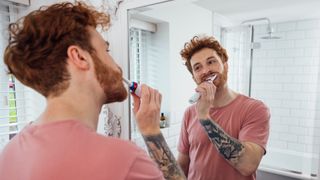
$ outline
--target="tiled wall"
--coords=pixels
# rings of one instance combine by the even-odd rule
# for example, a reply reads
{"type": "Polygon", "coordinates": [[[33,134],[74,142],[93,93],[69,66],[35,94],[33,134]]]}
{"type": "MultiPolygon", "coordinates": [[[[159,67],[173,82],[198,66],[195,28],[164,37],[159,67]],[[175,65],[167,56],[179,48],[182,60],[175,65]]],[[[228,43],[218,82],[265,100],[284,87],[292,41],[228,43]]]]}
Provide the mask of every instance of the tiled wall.
{"type": "MultiPolygon", "coordinates": [[[[275,40],[263,40],[259,38],[266,35],[266,27],[261,25],[256,27],[256,42],[261,42],[261,48],[254,51],[252,91],[252,96],[262,100],[270,107],[272,117],[270,126],[271,130],[269,141],[269,148],[281,150],[293,154],[298,157],[309,157],[310,161],[316,162],[319,153],[320,133],[319,129],[320,127],[320,65],[320,20],[305,20],[301,21],[297,21],[274,24],[273,27],[275,31],[274,35],[282,38],[275,40]]],[[[301,167],[304,163],[290,163],[291,159],[286,159],[286,166],[301,172],[301,167]]],[[[267,157],[265,163],[276,163],[276,162],[267,157]]],[[[312,169],[317,167],[311,167],[312,169]]]]}

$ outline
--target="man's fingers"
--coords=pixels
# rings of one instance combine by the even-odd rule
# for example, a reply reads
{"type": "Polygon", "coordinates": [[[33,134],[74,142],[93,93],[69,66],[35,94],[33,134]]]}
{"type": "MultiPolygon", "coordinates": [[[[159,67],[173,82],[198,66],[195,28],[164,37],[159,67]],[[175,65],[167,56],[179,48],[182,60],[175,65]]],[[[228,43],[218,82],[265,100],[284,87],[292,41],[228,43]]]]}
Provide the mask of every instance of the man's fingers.
{"type": "Polygon", "coordinates": [[[141,106],[146,106],[150,104],[150,91],[149,87],[144,84],[142,84],[141,87],[141,106]]]}
{"type": "Polygon", "coordinates": [[[140,97],[136,96],[138,95],[132,94],[131,95],[133,98],[133,107],[134,105],[133,110],[135,114],[139,109],[140,107],[140,97]]]}

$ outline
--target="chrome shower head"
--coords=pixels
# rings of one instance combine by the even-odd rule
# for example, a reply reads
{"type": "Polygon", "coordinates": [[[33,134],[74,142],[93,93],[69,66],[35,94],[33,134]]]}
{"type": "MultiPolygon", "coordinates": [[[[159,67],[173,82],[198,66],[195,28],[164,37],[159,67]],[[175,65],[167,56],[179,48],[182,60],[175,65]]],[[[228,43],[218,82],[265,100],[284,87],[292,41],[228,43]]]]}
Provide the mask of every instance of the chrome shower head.
{"type": "Polygon", "coordinates": [[[269,32],[267,36],[259,37],[262,39],[268,40],[277,39],[281,39],[281,37],[277,36],[273,36],[272,33],[271,31],[270,34],[269,32]]]}
{"type": "Polygon", "coordinates": [[[267,23],[267,34],[269,35],[261,37],[261,39],[280,39],[280,37],[274,36],[272,35],[273,31],[272,27],[271,26],[271,22],[269,18],[265,17],[264,18],[260,18],[247,20],[242,22],[241,24],[251,23],[253,22],[260,21],[264,20],[267,21],[268,25],[267,23]]]}

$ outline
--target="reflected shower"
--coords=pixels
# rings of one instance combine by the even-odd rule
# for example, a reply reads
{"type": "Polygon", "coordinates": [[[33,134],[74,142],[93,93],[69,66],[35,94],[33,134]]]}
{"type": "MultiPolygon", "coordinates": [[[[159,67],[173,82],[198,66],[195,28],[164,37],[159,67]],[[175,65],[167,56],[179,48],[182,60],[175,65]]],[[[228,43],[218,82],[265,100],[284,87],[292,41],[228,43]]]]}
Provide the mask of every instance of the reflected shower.
{"type": "Polygon", "coordinates": [[[273,31],[271,26],[271,22],[269,18],[265,17],[261,18],[253,19],[246,20],[241,23],[241,25],[248,24],[250,24],[251,32],[251,46],[250,51],[249,76],[249,83],[248,92],[248,96],[251,97],[251,93],[252,75],[253,59],[253,55],[254,49],[259,49],[261,45],[260,46],[260,42],[254,42],[254,27],[252,23],[254,22],[261,21],[267,21],[267,36],[260,37],[262,38],[261,39],[269,40],[273,40],[280,39],[280,37],[272,35],[273,31]]]}
{"type": "Polygon", "coordinates": [[[267,36],[264,36],[260,38],[262,39],[279,39],[281,38],[277,36],[273,36],[273,34],[272,36],[273,30],[271,26],[271,22],[269,18],[265,17],[261,18],[253,19],[246,20],[240,23],[242,24],[246,24],[258,21],[267,21],[268,25],[267,23],[267,36]]]}

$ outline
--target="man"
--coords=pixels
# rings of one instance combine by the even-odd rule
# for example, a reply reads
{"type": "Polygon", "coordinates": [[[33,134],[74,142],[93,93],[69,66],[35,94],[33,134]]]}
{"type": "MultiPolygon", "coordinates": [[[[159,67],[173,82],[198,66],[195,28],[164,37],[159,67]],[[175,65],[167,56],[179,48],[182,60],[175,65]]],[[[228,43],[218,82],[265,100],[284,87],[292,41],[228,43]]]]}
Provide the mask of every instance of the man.
{"type": "Polygon", "coordinates": [[[109,15],[98,12],[82,3],[59,3],[32,12],[21,20],[9,26],[11,37],[7,46],[4,59],[9,71],[19,80],[26,85],[34,89],[46,97],[47,105],[45,110],[36,121],[30,124],[11,140],[0,155],[0,179],[7,180],[67,180],[78,179],[89,180],[156,179],[184,179],[183,173],[179,168],[160,131],[159,126],[161,95],[155,90],[145,85],[141,85],[142,91],[141,99],[134,95],[134,110],[138,126],[145,140],[151,156],[157,163],[163,174],[145,153],[131,142],[103,136],[96,133],[99,112],[103,104],[124,100],[128,95],[122,81],[122,71],[109,54],[109,45],[95,29],[98,25],[105,29],[109,26],[109,15]]]}
{"type": "Polygon", "coordinates": [[[200,98],[196,104],[189,107],[185,112],[178,147],[179,152],[178,161],[188,179],[193,180],[255,180],[255,172],[262,158],[266,151],[266,147],[269,131],[269,122],[270,116],[268,108],[260,101],[247,97],[232,90],[227,86],[228,58],[226,51],[213,37],[207,36],[196,36],[186,43],[180,54],[185,61],[187,67],[197,85],[196,91],[200,93],[200,98]],[[208,79],[213,76],[217,76],[211,83],[208,79]]]}

